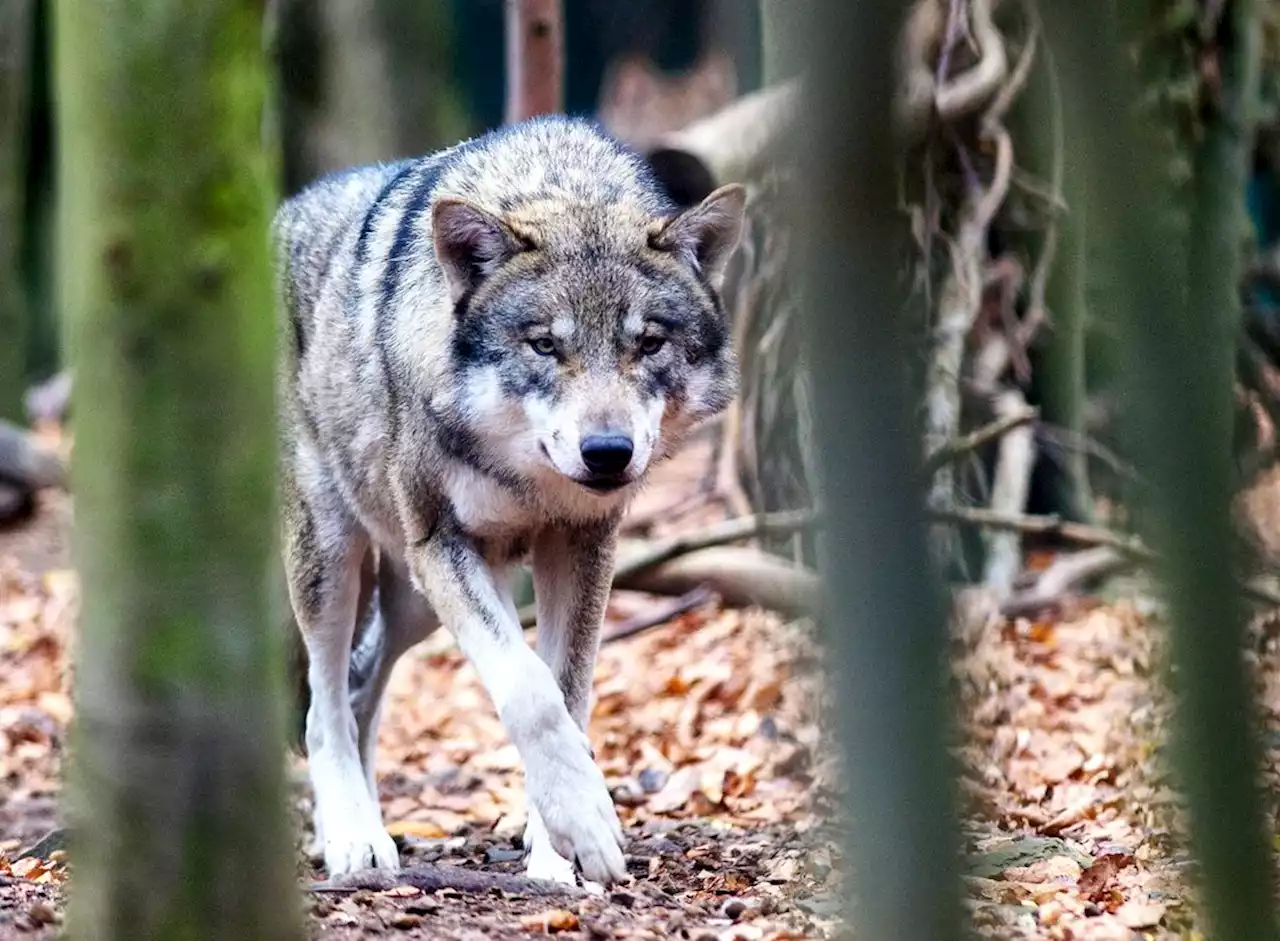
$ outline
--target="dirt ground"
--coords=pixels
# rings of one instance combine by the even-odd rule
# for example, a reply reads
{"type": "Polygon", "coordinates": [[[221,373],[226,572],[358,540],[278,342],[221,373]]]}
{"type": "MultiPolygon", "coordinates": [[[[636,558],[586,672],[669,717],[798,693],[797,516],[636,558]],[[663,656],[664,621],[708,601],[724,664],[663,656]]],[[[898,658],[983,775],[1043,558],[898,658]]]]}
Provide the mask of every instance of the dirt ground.
{"type": "MultiPolygon", "coordinates": [[[[628,831],[631,883],[597,898],[542,895],[529,886],[477,892],[404,885],[388,890],[314,891],[323,874],[301,855],[309,797],[301,761],[293,764],[301,878],[309,937],[329,941],[388,935],[408,938],[473,939],[558,932],[567,938],[658,938],[770,941],[838,936],[841,857],[832,823],[838,783],[832,750],[820,732],[825,705],[815,668],[822,658],[807,622],[787,623],[767,612],[726,610],[713,600],[658,627],[602,647],[590,735],[628,831]]],[[[980,935],[995,938],[1111,939],[1196,937],[1180,808],[1163,763],[1168,706],[1158,681],[1163,667],[1159,610],[1137,579],[1112,592],[1027,619],[990,621],[955,632],[952,658],[961,723],[965,914],[980,935]]],[[[23,852],[58,823],[59,780],[73,708],[68,693],[68,646],[76,630],[77,586],[66,552],[69,501],[51,495],[34,525],[0,535],[0,939],[57,937],[69,878],[63,852],[46,847],[23,859],[23,852]]],[[[379,768],[384,816],[409,865],[436,863],[489,873],[519,873],[524,806],[519,765],[472,671],[441,632],[405,658],[394,679],[382,729],[379,768]]],[[[1273,729],[1280,723],[1280,676],[1272,665],[1277,633],[1261,621],[1255,631],[1258,686],[1273,729]]],[[[690,454],[636,509],[642,514],[679,499],[701,472],[704,455],[690,454]]],[[[619,592],[609,610],[612,624],[664,602],[619,592]]],[[[662,524],[672,530],[703,524],[709,512],[662,524]]],[[[1273,781],[1280,751],[1267,752],[1273,781]]],[[[1032,568],[1050,557],[1031,555],[1032,568]]]]}

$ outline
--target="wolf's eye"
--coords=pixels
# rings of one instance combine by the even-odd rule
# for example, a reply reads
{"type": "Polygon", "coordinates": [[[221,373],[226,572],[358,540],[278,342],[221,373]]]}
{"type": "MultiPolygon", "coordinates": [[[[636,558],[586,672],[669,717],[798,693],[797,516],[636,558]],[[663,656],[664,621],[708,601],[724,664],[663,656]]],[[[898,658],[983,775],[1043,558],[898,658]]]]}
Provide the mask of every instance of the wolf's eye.
{"type": "Polygon", "coordinates": [[[642,355],[649,356],[655,355],[665,346],[666,338],[660,336],[646,335],[640,339],[639,349],[642,355]]]}
{"type": "Polygon", "coordinates": [[[547,356],[554,355],[556,351],[556,347],[554,341],[549,337],[538,337],[529,341],[530,345],[535,352],[542,356],[547,356]]]}

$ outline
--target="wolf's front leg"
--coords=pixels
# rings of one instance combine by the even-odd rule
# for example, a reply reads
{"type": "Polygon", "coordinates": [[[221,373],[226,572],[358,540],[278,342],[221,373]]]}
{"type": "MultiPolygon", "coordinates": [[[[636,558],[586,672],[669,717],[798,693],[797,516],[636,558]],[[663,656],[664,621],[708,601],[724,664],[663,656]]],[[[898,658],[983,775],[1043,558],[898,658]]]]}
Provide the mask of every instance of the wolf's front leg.
{"type": "Polygon", "coordinates": [[[306,724],[308,763],[314,794],[316,826],[329,878],[366,868],[398,869],[398,852],[382,824],[379,807],[370,794],[358,751],[356,722],[349,700],[348,670],[360,591],[360,564],[368,539],[337,505],[328,506],[320,494],[306,500],[291,493],[287,501],[286,565],[292,605],[307,648],[311,701],[306,724]]]}
{"type": "MultiPolygon", "coordinates": [[[[592,684],[602,622],[609,593],[613,569],[616,523],[605,522],[585,527],[554,527],[540,533],[533,548],[533,574],[538,613],[538,652],[557,680],[568,710],[576,725],[586,734],[590,712],[592,684]]],[[[573,864],[558,854],[550,843],[547,831],[535,808],[531,808],[524,843],[528,853],[527,876],[573,884],[574,880],[573,864]]]]}
{"type": "Polygon", "coordinates": [[[527,645],[517,619],[513,617],[505,585],[501,585],[466,535],[442,528],[412,550],[411,572],[442,622],[454,633],[460,648],[477,671],[523,761],[531,809],[545,826],[550,844],[560,856],[577,861],[587,879],[611,884],[625,878],[620,825],[603,777],[593,760],[587,737],[568,709],[554,673],[527,645]]]}

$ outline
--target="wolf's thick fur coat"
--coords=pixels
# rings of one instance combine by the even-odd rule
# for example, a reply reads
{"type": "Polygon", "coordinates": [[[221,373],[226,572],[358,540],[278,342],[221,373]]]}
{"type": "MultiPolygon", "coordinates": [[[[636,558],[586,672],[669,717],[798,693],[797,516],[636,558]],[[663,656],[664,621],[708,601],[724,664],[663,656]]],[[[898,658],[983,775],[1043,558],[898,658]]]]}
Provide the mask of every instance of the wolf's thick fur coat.
{"type": "Polygon", "coordinates": [[[366,867],[398,866],[397,850],[381,824],[373,762],[380,700],[397,657],[443,622],[477,671],[525,765],[529,797],[528,874],[573,882],[575,861],[585,879],[609,883],[625,876],[618,819],[585,735],[591,683],[621,513],[654,462],[668,455],[694,424],[726,407],[734,391],[736,366],[718,290],[723,268],[739,237],[744,198],[741,187],[724,187],[682,214],[667,200],[638,157],[585,121],[544,117],[489,134],[425,158],[346,171],[318,181],[280,207],[274,224],[286,340],[281,372],[284,556],[309,693],[305,738],[314,790],[316,837],[331,876],[366,867]],[[539,614],[537,654],[525,643],[506,582],[510,568],[531,555],[539,614]]]}

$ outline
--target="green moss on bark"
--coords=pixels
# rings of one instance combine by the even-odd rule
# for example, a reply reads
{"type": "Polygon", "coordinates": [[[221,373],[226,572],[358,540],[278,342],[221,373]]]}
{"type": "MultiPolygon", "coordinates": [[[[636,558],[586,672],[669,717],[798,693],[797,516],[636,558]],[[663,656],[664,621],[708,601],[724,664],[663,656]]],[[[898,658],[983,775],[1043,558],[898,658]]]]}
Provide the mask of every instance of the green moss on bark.
{"type": "Polygon", "coordinates": [[[261,35],[262,4],[253,0],[113,0],[101,4],[61,0],[56,15],[64,291],[75,355],[77,550],[85,593],[77,670],[78,717],[70,782],[70,816],[77,835],[70,929],[74,938],[297,938],[281,755],[280,646],[269,611],[274,550],[274,324],[267,239],[271,166],[261,144],[265,75],[261,35]]]}

